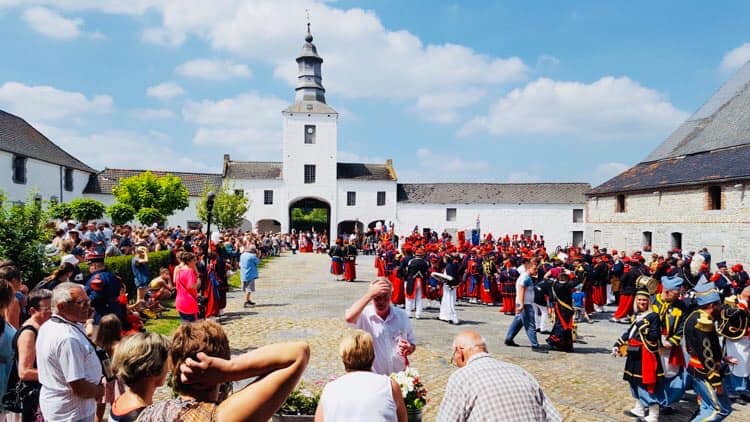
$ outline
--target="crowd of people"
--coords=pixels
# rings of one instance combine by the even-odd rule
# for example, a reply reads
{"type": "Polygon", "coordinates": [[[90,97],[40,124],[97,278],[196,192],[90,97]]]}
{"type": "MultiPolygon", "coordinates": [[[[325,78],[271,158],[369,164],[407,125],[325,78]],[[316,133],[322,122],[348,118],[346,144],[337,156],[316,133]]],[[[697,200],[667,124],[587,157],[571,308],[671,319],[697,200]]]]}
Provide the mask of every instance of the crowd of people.
{"type": "MultiPolygon", "coordinates": [[[[404,400],[390,375],[406,369],[418,343],[409,317],[421,318],[425,306],[440,307],[439,319],[458,325],[457,301],[498,307],[500,312],[513,317],[503,343],[516,348],[515,338],[523,329],[534,351],[574,351],[577,323],[616,307],[610,321],[629,325],[613,346],[612,354],[626,357],[623,379],[628,381],[635,403],[629,414],[651,422],[659,419],[691,389],[699,396],[695,420],[719,420],[731,413],[731,403],[749,402],[750,348],[750,279],[741,264],[716,263],[712,273],[709,252],[652,254],[649,262],[640,250],[631,254],[594,246],[591,251],[576,247],[547,249],[543,236],[521,234],[465,238],[460,231],[455,242],[449,234],[415,230],[399,243],[392,230],[336,238],[329,249],[325,233],[282,234],[223,231],[207,235],[195,229],[76,224],[64,221],[46,252],[59,255],[60,266],[30,289],[22,283],[22,270],[7,260],[0,262],[0,313],[4,319],[0,340],[0,388],[5,418],[27,421],[102,420],[108,405],[110,421],[203,420],[270,418],[301,379],[311,351],[305,342],[273,344],[230,358],[228,338],[213,318],[222,315],[230,274],[239,272],[245,307],[252,307],[260,259],[286,251],[329,253],[332,273],[338,280],[355,281],[357,256],[371,248],[377,275],[363,296],[348,307],[343,318],[352,328],[339,347],[346,375],[325,387],[315,420],[354,420],[362,415],[378,414],[378,420],[405,420],[404,400]],[[183,322],[171,340],[143,330],[142,319],[162,311],[169,297],[183,322]],[[121,278],[107,269],[104,258],[129,253],[135,288],[130,297],[121,278]],[[153,402],[154,391],[163,384],[170,371],[175,399],[153,402]],[[168,262],[156,275],[150,273],[149,254],[167,250],[168,262]],[[233,394],[231,382],[255,377],[256,381],[233,394]],[[86,279],[77,264],[88,261],[86,279]],[[536,338],[546,333],[546,347],[536,338]]],[[[532,376],[519,367],[491,358],[484,339],[476,332],[464,331],[454,339],[452,361],[460,368],[449,379],[438,416],[439,421],[486,419],[560,420],[560,416],[532,376]],[[500,404],[509,394],[515,397],[513,404],[500,404]]]]}

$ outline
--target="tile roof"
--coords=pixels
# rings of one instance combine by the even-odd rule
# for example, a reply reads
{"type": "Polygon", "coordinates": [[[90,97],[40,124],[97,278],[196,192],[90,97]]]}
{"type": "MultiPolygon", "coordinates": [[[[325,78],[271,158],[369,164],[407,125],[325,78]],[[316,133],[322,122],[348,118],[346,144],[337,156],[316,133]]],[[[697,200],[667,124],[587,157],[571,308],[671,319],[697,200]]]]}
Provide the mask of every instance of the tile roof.
{"type": "Polygon", "coordinates": [[[587,195],[609,194],[621,192],[649,190],[667,187],[693,185],[745,180],[750,179],[750,145],[744,145],[739,147],[730,148],[652,162],[640,163],[601,185],[589,191],[587,195]]]}
{"type": "MultiPolygon", "coordinates": [[[[112,188],[118,184],[120,179],[126,178],[138,175],[147,170],[115,169],[105,168],[103,171],[91,176],[83,193],[98,194],[112,194],[112,188]]],[[[188,190],[190,196],[201,196],[206,185],[219,189],[222,183],[222,174],[204,173],[170,172],[166,171],[150,171],[157,176],[163,176],[167,174],[171,174],[180,178],[185,186],[188,190]]]]}
{"type": "Polygon", "coordinates": [[[225,177],[233,179],[241,179],[245,180],[260,179],[282,179],[282,163],[279,162],[226,161],[225,177]]]}
{"type": "Polygon", "coordinates": [[[392,175],[387,165],[383,164],[351,163],[337,163],[337,179],[348,179],[371,180],[383,180],[390,181],[395,180],[392,175]]]}
{"type": "Polygon", "coordinates": [[[23,119],[4,111],[0,110],[0,150],[15,154],[90,173],[96,173],[96,170],[90,167],[68,153],[54,143],[23,119]]]}
{"type": "Polygon", "coordinates": [[[644,190],[674,186],[693,185],[745,179],[750,171],[747,164],[750,157],[750,61],[739,70],[698,110],[690,117],[640,163],[626,171],[591,190],[588,195],[644,190]]]}
{"type": "Polygon", "coordinates": [[[585,200],[584,193],[592,187],[587,183],[509,183],[505,184],[497,183],[430,183],[426,184],[398,184],[397,189],[397,201],[401,203],[428,204],[583,204],[585,200]]]}

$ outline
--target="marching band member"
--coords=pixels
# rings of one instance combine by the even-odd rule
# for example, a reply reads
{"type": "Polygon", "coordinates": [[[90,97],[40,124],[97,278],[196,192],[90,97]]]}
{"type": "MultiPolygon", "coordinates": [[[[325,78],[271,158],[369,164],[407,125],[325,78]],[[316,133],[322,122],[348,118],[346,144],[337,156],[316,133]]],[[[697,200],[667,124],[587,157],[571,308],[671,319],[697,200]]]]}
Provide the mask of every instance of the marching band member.
{"type": "Polygon", "coordinates": [[[663,276],[661,280],[662,286],[662,292],[655,295],[652,300],[652,310],[659,315],[661,327],[661,338],[659,348],[659,354],[664,374],[664,391],[661,404],[663,410],[678,402],[683,396],[685,389],[685,363],[684,354],[681,346],[685,320],[687,316],[687,309],[684,303],[679,299],[684,280],[677,276],[663,276]]]}
{"type": "Polygon", "coordinates": [[[330,273],[334,275],[337,282],[341,280],[340,276],[342,276],[344,272],[343,267],[343,251],[341,245],[342,242],[340,238],[337,238],[335,244],[330,249],[328,254],[331,258],[331,262],[330,273]]]}
{"type": "Polygon", "coordinates": [[[420,319],[423,308],[423,298],[425,294],[426,280],[429,273],[429,264],[424,258],[424,248],[421,246],[416,249],[415,256],[406,263],[406,286],[405,293],[406,311],[410,314],[414,310],[416,319],[420,319]]]}
{"type": "Polygon", "coordinates": [[[728,393],[730,399],[740,404],[746,404],[750,399],[750,389],[748,385],[748,377],[750,373],[750,331],[749,327],[750,315],[748,308],[750,297],[750,287],[745,287],[740,293],[739,297],[733,297],[726,300],[727,304],[722,310],[719,332],[725,339],[726,353],[728,357],[736,359],[737,363],[731,366],[727,381],[728,393]]]}
{"type": "Polygon", "coordinates": [[[719,421],[727,417],[732,412],[731,403],[725,390],[722,371],[722,364],[724,360],[735,365],[737,361],[733,358],[723,358],[723,354],[715,324],[715,319],[721,316],[721,298],[713,283],[707,283],[703,275],[694,289],[695,295],[694,299],[698,309],[692,312],[685,320],[684,335],[687,351],[690,357],[688,365],[688,372],[693,378],[693,388],[700,401],[698,412],[693,421],[719,421]]]}
{"type": "Polygon", "coordinates": [[[659,398],[663,375],[662,369],[658,356],[658,348],[661,337],[659,315],[651,310],[650,295],[646,289],[640,289],[635,293],[634,306],[634,315],[630,326],[617,341],[613,348],[613,355],[627,356],[623,378],[630,383],[631,393],[635,401],[635,406],[629,411],[632,416],[643,418],[648,422],[657,422],[659,417],[659,398]],[[644,416],[648,408],[648,416],[644,416]]]}
{"type": "Polygon", "coordinates": [[[356,259],[358,252],[357,247],[346,239],[343,240],[344,245],[342,250],[344,271],[343,280],[351,282],[356,279],[356,259]]]}

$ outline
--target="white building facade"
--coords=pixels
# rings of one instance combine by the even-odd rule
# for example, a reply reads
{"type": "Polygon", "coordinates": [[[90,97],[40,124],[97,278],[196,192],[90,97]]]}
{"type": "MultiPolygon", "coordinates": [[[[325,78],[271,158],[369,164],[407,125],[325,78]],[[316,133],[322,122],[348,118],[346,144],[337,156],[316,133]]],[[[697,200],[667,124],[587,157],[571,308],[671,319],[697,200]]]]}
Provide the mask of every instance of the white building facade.
{"type": "MultiPolygon", "coordinates": [[[[262,231],[310,230],[311,226],[292,215],[314,211],[325,216],[326,222],[315,226],[317,230],[339,235],[365,230],[378,224],[395,229],[398,234],[410,233],[414,227],[453,232],[475,227],[479,215],[481,232],[498,236],[515,233],[543,235],[550,246],[581,245],[584,240],[584,194],[591,186],[580,183],[487,184],[473,183],[400,184],[391,160],[379,164],[363,163],[342,163],[337,161],[338,114],[326,101],[322,78],[322,62],[309,29],[298,62],[298,82],[293,103],[282,112],[282,160],[274,162],[241,161],[224,154],[222,173],[193,173],[169,172],[181,178],[188,189],[190,206],[168,217],[167,225],[189,227],[199,224],[197,205],[206,186],[217,189],[224,183],[237,194],[246,196],[251,203],[241,228],[262,231]]],[[[77,196],[91,197],[108,205],[114,202],[111,190],[121,179],[139,174],[146,170],[114,169],[107,168],[98,173],[79,162],[83,167],[73,169],[74,191],[60,197],[66,201],[77,196]]],[[[60,165],[44,168],[41,162],[27,168],[29,180],[34,180],[45,199],[58,193],[60,165]]],[[[9,173],[1,188],[12,193],[13,198],[22,196],[25,190],[11,185],[9,173]]],[[[5,153],[6,148],[0,148],[0,164],[11,169],[13,152],[5,153]]],[[[45,138],[48,149],[58,148],[45,138]]],[[[158,176],[168,172],[152,171],[158,176]]]]}

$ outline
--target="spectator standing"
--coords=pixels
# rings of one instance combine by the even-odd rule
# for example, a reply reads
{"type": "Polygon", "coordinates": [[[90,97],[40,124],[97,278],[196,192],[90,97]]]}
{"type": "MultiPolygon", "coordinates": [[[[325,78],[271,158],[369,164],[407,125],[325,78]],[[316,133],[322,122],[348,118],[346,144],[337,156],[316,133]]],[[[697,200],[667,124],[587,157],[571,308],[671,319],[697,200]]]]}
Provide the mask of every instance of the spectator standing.
{"type": "Polygon", "coordinates": [[[505,345],[515,347],[519,346],[513,340],[523,327],[531,344],[532,350],[537,352],[546,353],[545,349],[541,348],[537,340],[534,309],[534,299],[535,295],[531,275],[537,273],[537,266],[528,260],[524,265],[525,271],[518,278],[516,282],[516,314],[508,329],[505,339],[505,345]]]}
{"type": "Polygon", "coordinates": [[[405,403],[399,386],[396,381],[385,375],[373,373],[372,368],[375,354],[372,335],[361,330],[357,330],[348,334],[340,343],[339,351],[347,374],[327,384],[323,391],[315,415],[315,422],[333,422],[340,421],[344,422],[361,420],[374,421],[396,421],[405,422],[407,417],[405,403]]]}
{"type": "MultiPolygon", "coordinates": [[[[3,318],[4,312],[11,303],[15,300],[13,286],[4,278],[0,276],[0,394],[4,395],[7,389],[7,383],[10,372],[13,368],[12,364],[13,354],[13,339],[17,330],[3,318]]],[[[11,265],[9,261],[6,261],[6,265],[11,265]]]]}
{"type": "Polygon", "coordinates": [[[136,246],[136,252],[131,261],[131,268],[134,276],[134,280],[137,291],[137,302],[144,301],[149,282],[151,281],[151,274],[148,265],[148,249],[144,246],[136,246]]]}
{"type": "Polygon", "coordinates": [[[18,380],[31,388],[32,393],[24,399],[21,416],[23,422],[36,421],[41,414],[39,408],[39,396],[41,387],[38,376],[36,353],[36,342],[39,329],[52,315],[51,305],[52,291],[45,289],[40,289],[31,292],[28,299],[28,305],[30,316],[15,335],[14,341],[15,345],[18,376],[18,380]]]}
{"type": "Polygon", "coordinates": [[[255,302],[251,301],[251,295],[255,290],[255,281],[258,276],[258,268],[259,260],[256,254],[256,250],[255,245],[247,243],[240,257],[240,277],[242,284],[242,288],[245,293],[245,301],[243,306],[246,308],[255,306],[255,302]]]}
{"type": "Polygon", "coordinates": [[[154,333],[137,333],[123,340],[118,346],[115,351],[112,363],[114,373],[127,387],[126,391],[116,399],[112,405],[109,420],[116,422],[134,422],[146,406],[152,404],[154,391],[164,383],[168,370],[167,360],[169,349],[169,342],[164,336],[154,333]]]}
{"type": "Polygon", "coordinates": [[[551,402],[544,393],[534,377],[518,366],[497,360],[488,353],[485,341],[476,331],[464,331],[457,336],[453,343],[452,361],[460,368],[449,377],[437,418],[437,422],[472,421],[562,421],[561,417],[551,402]]]}
{"type": "Polygon", "coordinates": [[[86,336],[82,325],[87,319],[90,313],[90,301],[82,287],[74,283],[67,282],[59,285],[53,292],[52,301],[53,317],[39,329],[36,347],[39,380],[42,385],[40,396],[40,406],[45,419],[51,421],[90,421],[94,419],[96,403],[103,395],[104,388],[101,382],[103,373],[101,364],[92,343],[86,336]]]}
{"type": "Polygon", "coordinates": [[[14,289],[14,299],[4,308],[3,315],[3,320],[10,324],[14,329],[18,329],[22,321],[22,311],[25,306],[25,302],[26,298],[20,289],[22,285],[21,274],[17,267],[10,260],[4,260],[0,265],[0,278],[9,284],[14,289]]]}
{"type": "MultiPolygon", "coordinates": [[[[109,314],[102,318],[96,337],[94,341],[95,345],[106,352],[109,357],[113,356],[118,345],[122,338],[122,327],[118,318],[113,314],[109,314]]],[[[97,402],[96,415],[96,421],[102,421],[107,404],[112,405],[115,399],[125,391],[124,385],[121,380],[115,379],[104,381],[104,394],[101,400],[97,402]]]]}
{"type": "Polygon", "coordinates": [[[198,290],[200,287],[200,282],[197,276],[196,259],[194,254],[189,252],[183,252],[179,254],[180,264],[175,268],[174,275],[174,280],[176,291],[176,295],[175,306],[183,322],[188,322],[197,321],[199,312],[198,299],[198,290]]]}
{"type": "Polygon", "coordinates": [[[367,332],[373,337],[375,346],[375,355],[372,367],[375,373],[385,375],[401,371],[408,365],[408,356],[416,350],[414,330],[405,311],[392,305],[390,300],[392,291],[391,283],[387,279],[379,278],[370,284],[366,293],[345,311],[345,320],[349,325],[367,332]]]}
{"type": "Polygon", "coordinates": [[[64,282],[71,281],[75,269],[74,265],[69,262],[62,262],[58,268],[53,271],[51,275],[45,278],[34,287],[32,291],[43,289],[46,289],[52,291],[58,285],[64,282]]]}

